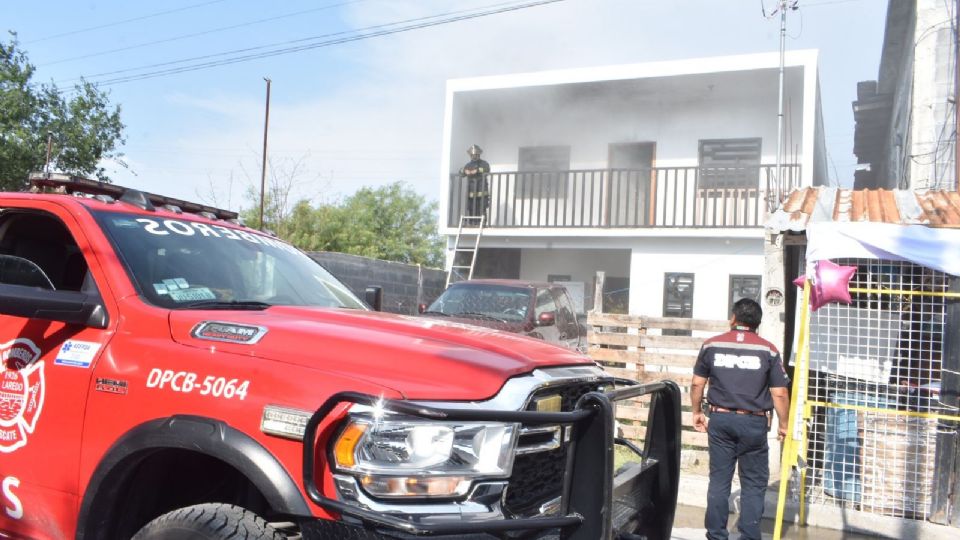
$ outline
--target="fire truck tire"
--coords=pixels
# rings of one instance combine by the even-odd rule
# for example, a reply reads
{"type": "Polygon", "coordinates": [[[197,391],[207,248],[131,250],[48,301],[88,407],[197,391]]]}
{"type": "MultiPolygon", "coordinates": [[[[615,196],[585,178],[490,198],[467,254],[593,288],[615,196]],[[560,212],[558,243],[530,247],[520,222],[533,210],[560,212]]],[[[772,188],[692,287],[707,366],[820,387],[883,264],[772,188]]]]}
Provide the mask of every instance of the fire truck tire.
{"type": "Polygon", "coordinates": [[[238,506],[217,503],[196,505],[175,510],[161,516],[148,523],[134,536],[132,540],[285,540],[287,537],[273,528],[262,518],[252,512],[238,506]]]}

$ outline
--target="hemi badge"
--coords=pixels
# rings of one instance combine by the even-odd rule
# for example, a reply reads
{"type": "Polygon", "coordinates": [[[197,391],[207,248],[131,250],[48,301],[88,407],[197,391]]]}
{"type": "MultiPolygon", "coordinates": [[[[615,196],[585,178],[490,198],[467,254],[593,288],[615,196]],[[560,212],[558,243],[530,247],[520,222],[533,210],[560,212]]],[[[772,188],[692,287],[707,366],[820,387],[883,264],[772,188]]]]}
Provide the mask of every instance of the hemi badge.
{"type": "Polygon", "coordinates": [[[214,321],[203,321],[196,326],[192,332],[194,338],[212,341],[251,345],[257,343],[267,332],[267,328],[259,326],[242,324],[230,322],[214,321]]]}
{"type": "Polygon", "coordinates": [[[120,395],[126,395],[128,391],[128,382],[124,380],[120,380],[105,378],[96,378],[95,390],[97,391],[120,395]]]}
{"type": "Polygon", "coordinates": [[[554,395],[535,399],[534,403],[536,411],[541,412],[561,412],[562,399],[560,395],[554,395]]]}

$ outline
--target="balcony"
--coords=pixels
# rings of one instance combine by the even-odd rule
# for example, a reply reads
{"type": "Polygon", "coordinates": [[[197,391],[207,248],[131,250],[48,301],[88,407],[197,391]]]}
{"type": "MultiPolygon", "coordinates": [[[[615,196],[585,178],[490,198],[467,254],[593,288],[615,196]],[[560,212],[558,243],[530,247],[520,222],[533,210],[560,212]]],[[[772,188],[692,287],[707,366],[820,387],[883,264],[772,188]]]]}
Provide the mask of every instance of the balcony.
{"type": "MultiPolygon", "coordinates": [[[[778,182],[775,165],[718,168],[686,167],[662,167],[647,169],[595,169],[548,172],[497,172],[486,175],[489,204],[486,209],[487,227],[503,228],[628,228],[672,227],[677,228],[761,227],[767,215],[794,189],[800,186],[800,164],[783,165],[783,176],[778,182]]],[[[468,192],[483,190],[468,185],[468,178],[454,173],[449,180],[451,188],[448,221],[449,226],[457,227],[460,215],[469,215],[468,192]]]]}

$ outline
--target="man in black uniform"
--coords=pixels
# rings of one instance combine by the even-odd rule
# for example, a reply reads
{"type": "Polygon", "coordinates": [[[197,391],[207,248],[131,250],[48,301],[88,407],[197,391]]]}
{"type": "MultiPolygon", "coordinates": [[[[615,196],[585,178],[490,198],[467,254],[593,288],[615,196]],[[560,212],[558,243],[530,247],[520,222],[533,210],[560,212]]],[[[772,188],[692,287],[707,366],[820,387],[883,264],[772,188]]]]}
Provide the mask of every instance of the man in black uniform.
{"type": "Polygon", "coordinates": [[[491,171],[488,163],[480,158],[482,150],[478,145],[474,144],[467,150],[471,160],[460,170],[460,174],[467,178],[467,213],[471,216],[480,216],[485,215],[489,201],[489,194],[486,175],[491,171]]]}
{"type": "Polygon", "coordinates": [[[789,403],[787,388],[789,382],[778,351],[772,344],[755,335],[762,318],[761,305],[750,299],[741,299],[734,304],[730,331],[705,341],[695,364],[691,393],[694,429],[708,433],[710,472],[705,526],[709,540],[727,540],[728,504],[734,468],[738,463],[741,488],[741,509],[738,527],[743,540],[761,540],[760,522],[763,514],[764,496],[769,478],[767,433],[769,429],[768,416],[775,407],[779,421],[778,436],[781,441],[786,437],[789,403]],[[704,389],[708,381],[709,424],[701,406],[704,389]]]}

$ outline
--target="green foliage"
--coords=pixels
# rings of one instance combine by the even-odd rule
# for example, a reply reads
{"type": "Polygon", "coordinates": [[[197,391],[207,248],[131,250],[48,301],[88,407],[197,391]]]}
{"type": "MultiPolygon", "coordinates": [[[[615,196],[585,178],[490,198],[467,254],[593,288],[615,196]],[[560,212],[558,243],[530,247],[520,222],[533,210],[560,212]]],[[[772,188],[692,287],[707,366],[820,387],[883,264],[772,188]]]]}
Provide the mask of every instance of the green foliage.
{"type": "Polygon", "coordinates": [[[122,156],[116,147],[124,142],[119,106],[111,107],[106,94],[84,80],[75,86],[71,97],[67,98],[56,86],[31,82],[35,72],[26,55],[19,47],[15,37],[8,43],[0,42],[0,190],[16,190],[22,188],[29,172],[42,170],[46,159],[48,132],[52,137],[51,170],[107,180],[104,169],[97,165],[104,158],[118,159],[122,156]]]}
{"type": "MultiPolygon", "coordinates": [[[[442,242],[436,230],[437,203],[428,201],[401,182],[397,182],[378,188],[363,188],[339,203],[313,205],[301,199],[289,212],[284,212],[273,202],[279,198],[272,191],[265,199],[265,227],[272,230],[280,237],[306,251],[332,251],[412,264],[441,267],[443,263],[443,251],[442,242]]],[[[243,212],[244,221],[253,227],[259,226],[259,204],[243,212]]]]}

